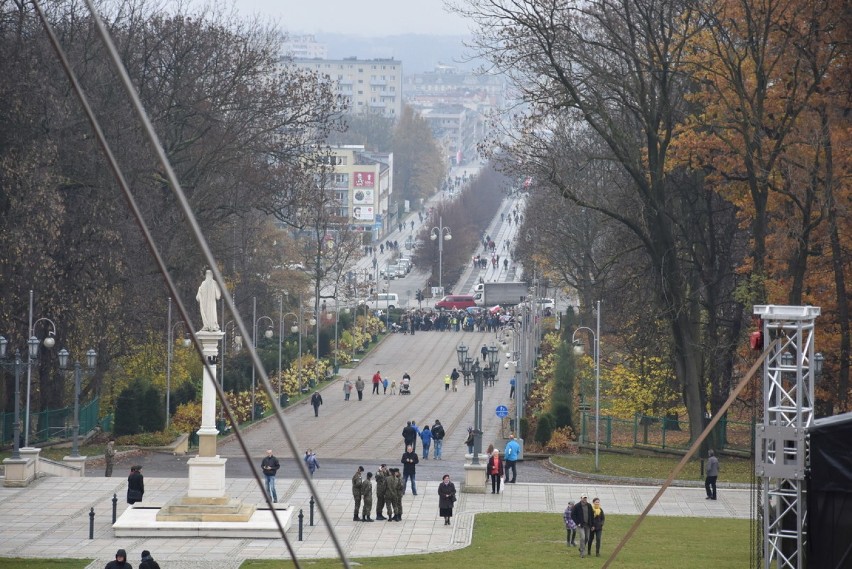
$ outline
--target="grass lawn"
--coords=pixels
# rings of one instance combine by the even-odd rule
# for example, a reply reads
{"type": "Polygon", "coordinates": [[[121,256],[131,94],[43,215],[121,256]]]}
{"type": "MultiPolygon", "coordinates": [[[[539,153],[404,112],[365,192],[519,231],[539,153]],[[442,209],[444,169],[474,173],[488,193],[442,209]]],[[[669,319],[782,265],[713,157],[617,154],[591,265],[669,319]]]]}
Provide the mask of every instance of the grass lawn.
{"type": "MultiPolygon", "coordinates": [[[[641,477],[665,480],[680,461],[680,457],[611,454],[599,451],[600,474],[624,477],[641,477]]],[[[722,457],[720,461],[720,469],[719,482],[750,483],[754,466],[751,460],[722,457]]],[[[551,458],[555,464],[579,472],[595,473],[594,452],[584,451],[578,455],[555,455],[551,458]]],[[[680,473],[677,480],[702,480],[699,460],[695,459],[689,462],[680,473]]]]}
{"type": "MultiPolygon", "coordinates": [[[[466,567],[486,567],[490,569],[532,569],[575,566],[581,563],[577,549],[568,547],[561,514],[520,513],[516,514],[497,513],[476,515],[472,545],[457,551],[420,555],[351,559],[353,566],[384,569],[403,567],[407,569],[442,569],[466,567]]],[[[648,517],[611,566],[621,569],[646,569],[674,567],[712,567],[716,569],[743,569],[749,562],[749,520],[648,517]]],[[[611,552],[636,518],[631,516],[608,515],[603,535],[602,558],[591,557],[581,561],[584,568],[601,567],[606,559],[603,555],[611,552]]],[[[251,560],[244,562],[240,569],[274,569],[295,567],[289,560],[251,560]]],[[[302,559],[299,565],[319,569],[343,567],[338,559],[313,560],[302,559]]]]}
{"type": "Polygon", "coordinates": [[[40,559],[18,558],[0,558],[0,569],[80,569],[85,568],[92,560],[68,559],[40,559]]]}

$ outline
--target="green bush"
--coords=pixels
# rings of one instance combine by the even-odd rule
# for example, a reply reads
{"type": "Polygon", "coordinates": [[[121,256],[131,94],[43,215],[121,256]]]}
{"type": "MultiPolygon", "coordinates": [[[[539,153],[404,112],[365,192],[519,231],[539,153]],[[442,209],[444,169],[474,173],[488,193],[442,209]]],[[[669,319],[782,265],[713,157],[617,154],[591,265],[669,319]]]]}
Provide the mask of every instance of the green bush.
{"type": "Polygon", "coordinates": [[[150,446],[163,446],[171,444],[178,435],[170,429],[166,431],[142,433],[117,437],[116,444],[124,446],[139,446],[143,447],[150,446]]]}
{"type": "Polygon", "coordinates": [[[115,414],[115,420],[113,428],[113,432],[116,437],[135,434],[140,431],[139,410],[139,399],[141,388],[141,380],[135,380],[131,385],[121,391],[116,401],[115,414]]]}
{"type": "Polygon", "coordinates": [[[572,411],[569,403],[561,402],[555,402],[552,408],[552,412],[555,423],[555,428],[568,427],[572,427],[572,411]]]}
{"type": "Polygon", "coordinates": [[[546,413],[539,417],[535,435],[535,441],[543,446],[547,444],[551,437],[554,429],[554,419],[551,413],[546,413]]]}

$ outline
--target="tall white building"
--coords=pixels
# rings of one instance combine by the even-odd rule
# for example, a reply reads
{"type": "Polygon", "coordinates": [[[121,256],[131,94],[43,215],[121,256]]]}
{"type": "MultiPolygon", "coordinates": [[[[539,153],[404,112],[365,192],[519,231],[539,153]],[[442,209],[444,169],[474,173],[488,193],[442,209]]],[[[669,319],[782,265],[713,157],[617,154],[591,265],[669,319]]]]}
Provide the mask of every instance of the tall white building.
{"type": "Polygon", "coordinates": [[[331,191],[335,192],[340,209],[337,213],[340,217],[348,219],[353,229],[367,233],[371,236],[363,240],[364,245],[384,236],[390,224],[397,222],[389,217],[389,209],[393,187],[393,153],[368,152],[362,145],[347,145],[331,148],[334,161],[334,171],[331,191]]]}
{"type": "Polygon", "coordinates": [[[336,86],[336,93],[348,100],[349,112],[356,114],[374,113],[395,119],[401,114],[402,100],[402,62],[392,59],[377,59],[361,60],[354,57],[342,59],[293,59],[293,64],[301,68],[312,70],[334,82],[336,86]]]}
{"type": "Polygon", "coordinates": [[[327,45],[316,41],[315,36],[311,35],[303,35],[299,36],[288,36],[282,45],[282,54],[284,57],[301,59],[326,59],[328,50],[327,45]]]}

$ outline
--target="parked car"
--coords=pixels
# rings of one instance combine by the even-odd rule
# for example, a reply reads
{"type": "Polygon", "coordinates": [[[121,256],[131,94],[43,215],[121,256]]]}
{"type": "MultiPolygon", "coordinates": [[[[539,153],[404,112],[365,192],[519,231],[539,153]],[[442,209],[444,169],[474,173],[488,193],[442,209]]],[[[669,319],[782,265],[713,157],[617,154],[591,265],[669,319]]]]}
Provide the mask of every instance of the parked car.
{"type": "Polygon", "coordinates": [[[413,264],[410,258],[402,257],[397,260],[396,264],[403,269],[404,273],[407,274],[412,270],[413,264]]]}
{"type": "Polygon", "coordinates": [[[435,308],[440,310],[449,309],[453,310],[458,309],[466,309],[470,307],[476,306],[473,295],[446,295],[435,304],[435,308]]]}
{"type": "Polygon", "coordinates": [[[380,273],[382,277],[392,280],[392,279],[399,278],[405,276],[404,270],[398,265],[387,265],[380,273]]]}
{"type": "Polygon", "coordinates": [[[368,308],[380,311],[383,309],[392,310],[399,306],[399,296],[395,293],[379,293],[369,298],[358,301],[361,306],[366,305],[368,308]]]}

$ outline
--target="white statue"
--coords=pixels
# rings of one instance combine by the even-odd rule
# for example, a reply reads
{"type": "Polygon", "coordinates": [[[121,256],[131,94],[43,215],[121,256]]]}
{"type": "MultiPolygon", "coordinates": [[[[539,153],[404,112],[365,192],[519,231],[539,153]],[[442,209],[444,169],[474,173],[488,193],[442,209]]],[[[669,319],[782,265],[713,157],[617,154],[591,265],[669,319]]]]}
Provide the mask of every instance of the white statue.
{"type": "Polygon", "coordinates": [[[205,279],[199,287],[196,298],[199,304],[202,320],[202,330],[207,331],[220,331],[217,315],[217,302],[221,297],[221,291],[218,284],[213,278],[212,270],[207,269],[205,279]]]}

